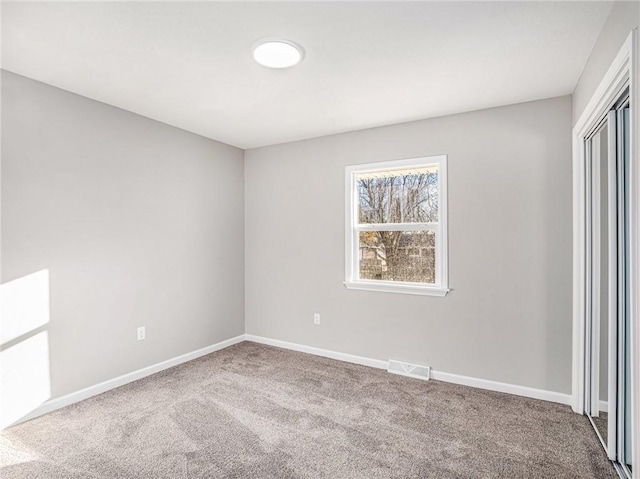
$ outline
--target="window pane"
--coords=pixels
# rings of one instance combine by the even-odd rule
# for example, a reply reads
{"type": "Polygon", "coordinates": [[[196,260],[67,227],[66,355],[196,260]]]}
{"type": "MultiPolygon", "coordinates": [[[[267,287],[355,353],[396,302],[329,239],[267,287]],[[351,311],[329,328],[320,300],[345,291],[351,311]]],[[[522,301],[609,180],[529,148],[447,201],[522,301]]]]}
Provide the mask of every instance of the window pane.
{"type": "Polygon", "coordinates": [[[358,191],[359,223],[395,223],[438,222],[438,169],[434,166],[420,168],[372,173],[362,173],[356,175],[356,184],[358,191]]]}
{"type": "Polygon", "coordinates": [[[368,231],[359,233],[359,253],[360,279],[404,282],[435,283],[435,232],[431,231],[368,231]]]}

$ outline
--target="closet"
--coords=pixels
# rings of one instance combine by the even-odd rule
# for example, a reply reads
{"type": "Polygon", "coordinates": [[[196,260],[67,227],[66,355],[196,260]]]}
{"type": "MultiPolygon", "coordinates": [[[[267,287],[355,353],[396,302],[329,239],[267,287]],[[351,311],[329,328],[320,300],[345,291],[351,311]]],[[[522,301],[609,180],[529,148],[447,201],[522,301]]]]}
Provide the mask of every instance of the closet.
{"type": "Polygon", "coordinates": [[[585,179],[585,276],[586,280],[584,318],[585,384],[584,395],[584,409],[609,457],[622,477],[631,478],[634,466],[631,446],[632,418],[631,401],[631,311],[630,266],[631,262],[630,207],[630,112],[629,89],[627,86],[614,100],[584,139],[585,179]]]}

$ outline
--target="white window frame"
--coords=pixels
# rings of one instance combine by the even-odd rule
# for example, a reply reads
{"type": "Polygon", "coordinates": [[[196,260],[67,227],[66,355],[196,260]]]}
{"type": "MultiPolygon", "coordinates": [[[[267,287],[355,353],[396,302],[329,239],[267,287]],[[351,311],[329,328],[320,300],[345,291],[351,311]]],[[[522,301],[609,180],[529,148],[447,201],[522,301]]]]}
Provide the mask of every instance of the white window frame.
{"type": "Polygon", "coordinates": [[[345,286],[350,289],[445,297],[448,292],[448,265],[447,162],[447,155],[432,156],[347,166],[345,172],[345,286]],[[431,166],[435,165],[438,169],[438,223],[395,223],[373,224],[358,224],[358,194],[356,182],[357,174],[431,166]],[[372,231],[383,228],[387,231],[434,231],[436,236],[435,265],[435,284],[407,282],[383,281],[359,279],[359,258],[358,253],[359,231],[372,231]]]}

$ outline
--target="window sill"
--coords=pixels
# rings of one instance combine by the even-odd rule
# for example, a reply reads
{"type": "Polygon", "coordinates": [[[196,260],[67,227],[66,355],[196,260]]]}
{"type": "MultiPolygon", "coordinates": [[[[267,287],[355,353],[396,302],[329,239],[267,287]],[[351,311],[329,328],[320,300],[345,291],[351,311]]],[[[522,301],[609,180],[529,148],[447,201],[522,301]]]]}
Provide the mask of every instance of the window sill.
{"type": "Polygon", "coordinates": [[[406,294],[420,295],[442,297],[446,296],[450,290],[445,288],[430,286],[424,286],[416,284],[404,284],[379,282],[357,281],[345,281],[344,284],[348,289],[384,292],[406,294]]]}

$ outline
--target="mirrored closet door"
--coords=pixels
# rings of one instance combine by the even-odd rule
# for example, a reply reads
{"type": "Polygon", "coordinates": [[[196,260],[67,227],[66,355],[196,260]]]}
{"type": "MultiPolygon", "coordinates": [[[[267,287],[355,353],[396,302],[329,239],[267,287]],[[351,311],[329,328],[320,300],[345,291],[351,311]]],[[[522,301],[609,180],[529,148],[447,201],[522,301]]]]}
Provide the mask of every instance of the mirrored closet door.
{"type": "Polygon", "coordinates": [[[609,457],[613,461],[622,477],[630,477],[633,469],[631,449],[631,408],[629,282],[628,274],[629,254],[629,200],[628,196],[629,168],[629,93],[625,91],[587,137],[585,143],[587,180],[586,187],[588,209],[586,219],[587,239],[586,269],[589,285],[587,289],[586,348],[587,352],[585,410],[609,457]]]}

